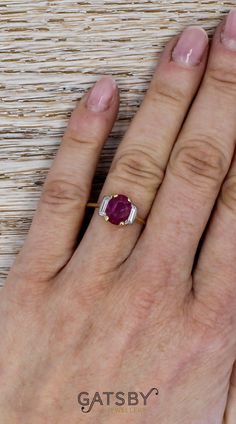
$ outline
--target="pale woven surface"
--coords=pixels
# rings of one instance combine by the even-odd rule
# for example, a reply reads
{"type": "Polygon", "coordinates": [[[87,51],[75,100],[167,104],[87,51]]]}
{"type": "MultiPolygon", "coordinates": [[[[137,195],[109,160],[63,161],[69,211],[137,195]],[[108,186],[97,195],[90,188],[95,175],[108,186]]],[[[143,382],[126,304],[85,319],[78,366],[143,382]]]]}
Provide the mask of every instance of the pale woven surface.
{"type": "Polygon", "coordinates": [[[102,0],[81,1],[59,0],[54,1],[0,0],[0,131],[1,135],[0,158],[0,285],[4,283],[4,279],[13,260],[24,240],[31,221],[46,173],[55,154],[69,114],[78,98],[102,74],[112,74],[116,79],[121,90],[121,105],[119,119],[104,150],[95,185],[96,193],[110,162],[114,149],[138,106],[147,87],[160,52],[170,37],[177,33],[187,25],[199,24],[204,26],[210,33],[222,17],[235,3],[231,1],[134,0],[130,2],[123,0],[102,0]]]}

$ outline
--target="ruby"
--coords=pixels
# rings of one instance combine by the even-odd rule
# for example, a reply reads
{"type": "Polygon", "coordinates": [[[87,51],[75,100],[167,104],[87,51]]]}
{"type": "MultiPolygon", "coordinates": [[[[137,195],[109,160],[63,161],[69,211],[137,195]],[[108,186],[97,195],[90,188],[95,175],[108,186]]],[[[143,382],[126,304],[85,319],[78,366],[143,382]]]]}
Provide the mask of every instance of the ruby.
{"type": "Polygon", "coordinates": [[[132,205],[127,196],[123,195],[118,195],[116,196],[115,196],[110,199],[106,209],[106,215],[109,219],[109,222],[115,225],[118,225],[126,221],[129,217],[132,207],[132,205]]]}

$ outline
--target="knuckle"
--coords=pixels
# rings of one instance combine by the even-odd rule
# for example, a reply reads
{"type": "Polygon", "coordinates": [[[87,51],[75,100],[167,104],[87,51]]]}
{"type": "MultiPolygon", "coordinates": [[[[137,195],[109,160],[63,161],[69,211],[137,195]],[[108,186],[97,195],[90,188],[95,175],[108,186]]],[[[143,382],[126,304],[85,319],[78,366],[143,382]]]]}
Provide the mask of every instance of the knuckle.
{"type": "Polygon", "coordinates": [[[184,96],[185,96],[183,92],[180,88],[171,86],[167,83],[163,81],[161,81],[157,79],[157,81],[153,80],[151,84],[147,94],[150,100],[156,102],[156,101],[161,102],[170,106],[179,107],[180,103],[184,102],[183,101],[184,96]]]}
{"type": "Polygon", "coordinates": [[[44,187],[42,192],[41,199],[42,204],[52,207],[61,207],[63,208],[69,205],[71,208],[71,204],[73,204],[77,207],[80,203],[85,203],[87,198],[85,189],[72,182],[65,180],[61,179],[57,179],[46,183],[44,187]]]}
{"type": "Polygon", "coordinates": [[[234,95],[236,90],[236,71],[233,67],[230,69],[226,69],[222,67],[220,68],[216,67],[218,68],[212,68],[208,70],[206,77],[206,82],[211,85],[216,89],[222,91],[227,94],[234,95]]]}
{"type": "Polygon", "coordinates": [[[220,197],[220,200],[227,208],[231,210],[235,213],[236,209],[236,175],[234,174],[235,175],[230,175],[226,180],[223,185],[220,197]]]}
{"type": "Polygon", "coordinates": [[[92,125],[90,129],[86,129],[86,131],[82,131],[78,132],[68,128],[67,129],[63,137],[63,142],[69,145],[79,147],[96,149],[97,148],[99,144],[96,134],[93,134],[92,127],[92,125]],[[86,132],[86,136],[84,138],[82,135],[83,132],[86,132]]]}
{"type": "Polygon", "coordinates": [[[121,153],[115,160],[110,173],[110,176],[116,179],[121,179],[126,182],[130,184],[141,186],[148,190],[153,191],[154,188],[162,182],[164,175],[164,171],[161,166],[153,156],[150,152],[144,149],[137,148],[121,153]]]}
{"type": "Polygon", "coordinates": [[[36,272],[33,273],[28,264],[28,271],[26,268],[22,271],[15,268],[12,275],[15,279],[11,279],[9,288],[10,290],[10,298],[8,295],[8,300],[14,309],[19,307],[21,312],[26,312],[27,311],[31,313],[31,318],[36,311],[36,306],[42,305],[45,299],[45,294],[46,284],[48,284],[48,279],[41,279],[41,269],[36,276],[36,272]]]}
{"type": "Polygon", "coordinates": [[[135,321],[138,320],[145,320],[151,316],[153,312],[156,308],[156,297],[154,293],[153,286],[152,288],[144,287],[139,287],[133,295],[131,302],[130,301],[131,306],[132,314],[135,321]]]}
{"type": "Polygon", "coordinates": [[[217,146],[217,141],[206,136],[197,138],[193,141],[185,142],[185,145],[176,149],[170,160],[170,166],[172,173],[199,187],[212,189],[212,185],[217,188],[222,178],[225,174],[227,170],[227,159],[222,151],[217,146]]]}
{"type": "Polygon", "coordinates": [[[206,344],[212,347],[212,343],[216,344],[217,348],[220,346],[217,344],[222,342],[225,344],[226,329],[231,329],[233,324],[232,317],[232,310],[234,310],[234,296],[228,294],[225,297],[225,292],[222,297],[222,293],[212,295],[211,297],[207,296],[203,299],[203,296],[195,293],[195,305],[192,310],[193,314],[192,316],[195,329],[198,329],[198,331],[201,336],[202,341],[206,344]]]}

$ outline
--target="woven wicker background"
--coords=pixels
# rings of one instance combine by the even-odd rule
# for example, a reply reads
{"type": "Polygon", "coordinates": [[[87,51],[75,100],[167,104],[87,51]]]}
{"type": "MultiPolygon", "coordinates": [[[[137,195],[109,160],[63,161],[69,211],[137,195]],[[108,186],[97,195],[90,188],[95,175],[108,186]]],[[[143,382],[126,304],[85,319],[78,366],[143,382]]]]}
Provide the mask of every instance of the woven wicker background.
{"type": "Polygon", "coordinates": [[[0,132],[1,136],[0,159],[0,285],[4,285],[4,280],[13,261],[24,240],[32,218],[46,173],[55,154],[68,117],[77,100],[101,74],[112,74],[116,79],[121,90],[121,106],[118,120],[103,152],[94,185],[93,196],[95,197],[107,171],[115,148],[142,99],[160,52],[168,39],[188,25],[200,24],[211,33],[221,18],[235,3],[231,1],[204,0],[206,1],[156,0],[93,0],[89,1],[53,0],[44,1],[38,0],[0,0],[0,132]]]}

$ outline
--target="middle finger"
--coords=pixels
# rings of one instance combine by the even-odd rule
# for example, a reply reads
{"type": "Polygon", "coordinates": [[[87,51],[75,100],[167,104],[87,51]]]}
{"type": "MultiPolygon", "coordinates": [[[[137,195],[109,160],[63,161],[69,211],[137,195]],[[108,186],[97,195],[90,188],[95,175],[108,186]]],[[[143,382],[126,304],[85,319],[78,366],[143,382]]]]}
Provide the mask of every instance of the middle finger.
{"type": "MultiPolygon", "coordinates": [[[[207,69],[200,89],[172,152],[163,183],[151,212],[144,236],[140,243],[140,249],[143,250],[145,246],[156,251],[158,245],[161,249],[161,254],[168,251],[168,257],[165,258],[173,271],[178,270],[178,281],[188,280],[191,273],[198,245],[206,226],[213,208],[222,183],[229,169],[235,147],[236,122],[235,118],[236,112],[236,54],[224,41],[224,25],[220,24],[214,37],[207,69]],[[153,237],[152,234],[158,234],[158,238],[153,237]]],[[[228,19],[232,19],[230,14],[228,19]]]]}

